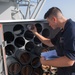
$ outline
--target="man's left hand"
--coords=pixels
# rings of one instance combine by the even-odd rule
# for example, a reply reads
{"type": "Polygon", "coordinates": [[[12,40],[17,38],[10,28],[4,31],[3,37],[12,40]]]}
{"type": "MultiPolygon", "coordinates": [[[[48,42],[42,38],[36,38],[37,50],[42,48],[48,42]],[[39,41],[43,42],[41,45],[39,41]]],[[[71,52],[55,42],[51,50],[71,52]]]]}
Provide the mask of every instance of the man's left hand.
{"type": "Polygon", "coordinates": [[[46,65],[46,59],[43,57],[41,57],[40,60],[41,64],[46,65]]]}

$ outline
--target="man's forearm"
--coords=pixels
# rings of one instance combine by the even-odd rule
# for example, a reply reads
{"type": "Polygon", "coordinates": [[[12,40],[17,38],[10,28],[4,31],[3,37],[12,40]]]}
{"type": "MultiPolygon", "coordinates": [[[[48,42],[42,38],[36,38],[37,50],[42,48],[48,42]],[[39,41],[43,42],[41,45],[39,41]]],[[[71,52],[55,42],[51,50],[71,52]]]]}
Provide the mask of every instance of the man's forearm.
{"type": "Polygon", "coordinates": [[[42,43],[43,43],[50,47],[55,46],[51,43],[50,39],[44,37],[37,32],[34,32],[34,33],[42,43]]]}
{"type": "Polygon", "coordinates": [[[41,62],[43,65],[47,65],[57,67],[63,67],[72,66],[74,63],[74,61],[65,56],[57,58],[56,59],[50,60],[41,61],[41,62]]]}

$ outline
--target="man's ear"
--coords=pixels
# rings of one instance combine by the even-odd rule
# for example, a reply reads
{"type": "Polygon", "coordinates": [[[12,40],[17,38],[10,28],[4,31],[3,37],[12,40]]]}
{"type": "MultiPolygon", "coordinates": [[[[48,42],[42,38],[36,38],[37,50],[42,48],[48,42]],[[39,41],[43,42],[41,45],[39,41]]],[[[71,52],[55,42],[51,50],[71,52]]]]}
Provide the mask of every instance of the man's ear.
{"type": "Polygon", "coordinates": [[[56,22],[57,22],[57,19],[54,15],[53,17],[53,21],[56,22]]]}

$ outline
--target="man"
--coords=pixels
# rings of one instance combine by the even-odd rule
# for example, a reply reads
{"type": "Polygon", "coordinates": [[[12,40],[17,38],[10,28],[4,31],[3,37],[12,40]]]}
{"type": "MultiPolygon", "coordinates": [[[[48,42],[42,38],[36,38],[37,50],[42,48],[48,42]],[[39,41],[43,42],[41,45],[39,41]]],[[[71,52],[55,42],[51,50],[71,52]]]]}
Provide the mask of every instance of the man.
{"type": "Polygon", "coordinates": [[[75,22],[74,22],[70,19],[66,19],[63,15],[60,9],[56,7],[53,7],[49,9],[46,13],[44,17],[48,21],[49,25],[50,26],[54,29],[59,28],[61,29],[59,33],[52,39],[49,39],[44,37],[38,33],[36,27],[33,27],[35,28],[31,30],[40,40],[41,42],[51,47],[51,46],[55,45],[57,53],[59,57],[60,58],[56,58],[52,60],[45,60],[45,58],[43,57],[40,58],[41,63],[44,65],[54,66],[58,68],[57,75],[75,75],[75,61],[74,63],[75,59],[75,22]]]}

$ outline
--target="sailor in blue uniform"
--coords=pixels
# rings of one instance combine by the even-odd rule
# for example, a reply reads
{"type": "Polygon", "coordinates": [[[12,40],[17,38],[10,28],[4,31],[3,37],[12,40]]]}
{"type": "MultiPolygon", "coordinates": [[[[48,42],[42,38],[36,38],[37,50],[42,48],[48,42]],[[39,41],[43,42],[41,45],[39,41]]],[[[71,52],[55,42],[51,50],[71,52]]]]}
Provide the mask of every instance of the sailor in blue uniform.
{"type": "Polygon", "coordinates": [[[43,57],[40,58],[40,60],[43,65],[47,65],[56,67],[58,68],[57,73],[57,75],[75,75],[75,22],[70,19],[66,19],[63,15],[60,9],[56,7],[53,7],[49,9],[45,14],[44,18],[47,19],[48,22],[50,27],[54,28],[52,29],[60,28],[60,30],[57,35],[53,38],[52,39],[46,38],[39,34],[37,31],[36,27],[35,26],[33,30],[30,30],[39,38],[41,42],[49,46],[49,47],[54,46],[55,46],[57,54],[59,57],[51,60],[47,60],[43,57]]]}

